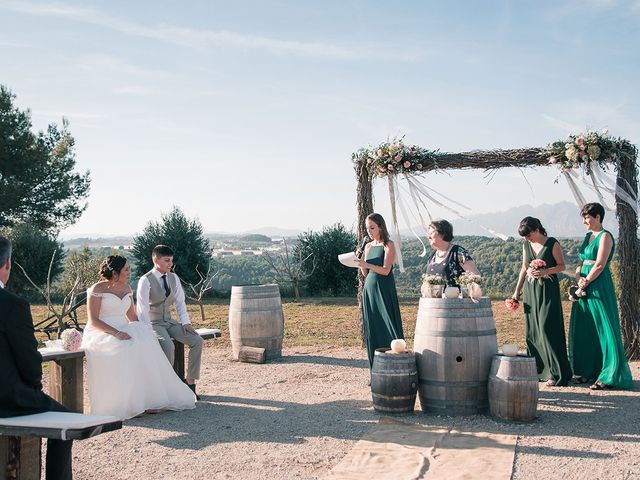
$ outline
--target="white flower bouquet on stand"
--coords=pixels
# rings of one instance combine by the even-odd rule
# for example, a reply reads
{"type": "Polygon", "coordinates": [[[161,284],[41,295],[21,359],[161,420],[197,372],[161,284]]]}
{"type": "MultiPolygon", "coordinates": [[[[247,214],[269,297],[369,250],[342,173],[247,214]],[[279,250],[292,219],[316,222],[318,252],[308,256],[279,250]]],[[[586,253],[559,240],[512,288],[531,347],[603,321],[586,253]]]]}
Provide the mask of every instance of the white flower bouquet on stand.
{"type": "Polygon", "coordinates": [[[424,274],[422,278],[423,282],[421,288],[421,293],[423,297],[430,298],[441,298],[444,287],[446,284],[446,279],[442,275],[436,274],[424,274]]]}
{"type": "Polygon", "coordinates": [[[461,288],[462,293],[463,297],[467,296],[473,301],[477,303],[482,296],[482,292],[481,285],[483,281],[482,276],[469,272],[465,272],[456,278],[456,282],[461,288]]]}

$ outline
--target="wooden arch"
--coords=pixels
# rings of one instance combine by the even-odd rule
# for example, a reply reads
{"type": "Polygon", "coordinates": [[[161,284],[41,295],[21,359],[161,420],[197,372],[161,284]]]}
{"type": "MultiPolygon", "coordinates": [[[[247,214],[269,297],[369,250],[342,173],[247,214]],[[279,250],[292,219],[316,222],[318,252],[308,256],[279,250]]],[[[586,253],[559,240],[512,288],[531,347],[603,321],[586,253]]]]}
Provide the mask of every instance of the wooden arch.
{"type": "MultiPolygon", "coordinates": [[[[638,237],[638,220],[635,210],[616,195],[616,214],[619,224],[618,252],[619,262],[619,282],[621,293],[619,300],[621,326],[626,356],[631,359],[640,359],[640,241],[638,237]]],[[[481,169],[488,170],[507,167],[529,167],[550,164],[550,147],[505,150],[477,151],[457,153],[444,153],[422,150],[414,150],[414,158],[420,158],[420,170],[412,172],[418,174],[439,169],[481,169]]],[[[365,226],[366,216],[374,211],[372,187],[373,180],[381,173],[379,164],[372,160],[377,149],[362,149],[352,155],[357,178],[358,241],[366,235],[365,226]]],[[[616,161],[617,177],[616,184],[637,197],[638,191],[637,164],[637,148],[626,140],[615,144],[619,147],[619,154],[616,161]]],[[[360,273],[359,280],[358,299],[360,305],[364,277],[360,273]]]]}

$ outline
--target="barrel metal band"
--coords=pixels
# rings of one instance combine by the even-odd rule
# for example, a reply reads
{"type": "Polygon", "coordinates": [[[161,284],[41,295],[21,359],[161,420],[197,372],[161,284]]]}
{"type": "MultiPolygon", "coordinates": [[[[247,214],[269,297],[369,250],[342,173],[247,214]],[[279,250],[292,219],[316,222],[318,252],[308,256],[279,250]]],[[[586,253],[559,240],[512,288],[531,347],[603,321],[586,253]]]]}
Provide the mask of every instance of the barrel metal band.
{"type": "Polygon", "coordinates": [[[266,337],[262,336],[264,337],[230,337],[231,342],[232,341],[243,341],[241,342],[250,341],[255,341],[276,340],[280,340],[283,338],[280,336],[274,336],[266,337]]]}
{"type": "Polygon", "coordinates": [[[436,331],[432,330],[428,331],[416,331],[414,335],[422,335],[434,337],[470,337],[489,336],[497,334],[497,330],[495,328],[491,329],[471,331],[436,331]]]}
{"type": "Polygon", "coordinates": [[[396,376],[403,377],[412,376],[417,374],[417,370],[413,370],[408,372],[407,371],[403,372],[391,371],[378,370],[374,370],[372,373],[374,374],[386,376],[396,376]]]}
{"type": "Polygon", "coordinates": [[[485,387],[488,381],[442,381],[425,379],[421,377],[419,379],[420,386],[425,385],[439,387],[485,387]]]}
{"type": "Polygon", "coordinates": [[[403,396],[394,396],[378,394],[372,392],[372,397],[377,398],[383,399],[404,400],[411,399],[415,399],[416,395],[416,394],[409,395],[403,396]]]}
{"type": "Polygon", "coordinates": [[[521,376],[508,376],[504,377],[500,377],[490,378],[489,381],[517,381],[538,382],[537,376],[527,376],[529,377],[521,376]]]}
{"type": "Polygon", "coordinates": [[[467,406],[474,407],[480,409],[485,409],[488,405],[488,401],[466,400],[444,400],[440,399],[430,398],[421,397],[421,403],[424,401],[427,407],[440,406],[444,408],[452,406],[467,406]]]}

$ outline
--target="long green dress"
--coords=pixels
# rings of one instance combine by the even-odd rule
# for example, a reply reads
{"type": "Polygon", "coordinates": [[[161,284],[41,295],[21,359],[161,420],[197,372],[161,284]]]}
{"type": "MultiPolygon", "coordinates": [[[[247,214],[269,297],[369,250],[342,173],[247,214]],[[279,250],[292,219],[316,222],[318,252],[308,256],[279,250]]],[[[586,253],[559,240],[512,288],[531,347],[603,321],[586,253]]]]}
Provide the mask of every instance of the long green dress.
{"type": "MultiPolygon", "coordinates": [[[[530,355],[535,357],[537,367],[538,377],[540,381],[555,380],[557,386],[565,386],[572,377],[572,371],[568,360],[563,316],[559,285],[557,275],[553,274],[547,279],[530,281],[528,278],[525,282],[523,299],[526,322],[525,329],[527,348],[530,355]]],[[[557,240],[549,236],[544,245],[536,256],[529,242],[525,240],[525,261],[528,266],[535,259],[542,259],[546,264],[546,268],[555,267],[557,263],[552,253],[553,248],[557,240]]]]}
{"type": "MultiPolygon", "coordinates": [[[[364,330],[370,367],[373,363],[374,353],[377,348],[389,348],[392,339],[404,339],[402,324],[393,271],[385,276],[369,270],[365,280],[362,297],[362,301],[364,330]]],[[[366,261],[372,265],[383,266],[385,252],[383,246],[371,246],[366,261]]]]}
{"type": "MultiPolygon", "coordinates": [[[[590,381],[598,381],[606,385],[619,388],[629,388],[633,385],[632,376],[624,352],[621,336],[617,301],[609,265],[614,252],[614,242],[605,267],[598,277],[586,287],[587,297],[573,302],[570,321],[569,344],[569,354],[574,373],[590,381]]],[[[593,267],[597,256],[601,236],[607,230],[603,230],[590,242],[591,233],[587,234],[579,251],[580,258],[585,261],[582,265],[580,276],[585,278],[593,267]]]]}

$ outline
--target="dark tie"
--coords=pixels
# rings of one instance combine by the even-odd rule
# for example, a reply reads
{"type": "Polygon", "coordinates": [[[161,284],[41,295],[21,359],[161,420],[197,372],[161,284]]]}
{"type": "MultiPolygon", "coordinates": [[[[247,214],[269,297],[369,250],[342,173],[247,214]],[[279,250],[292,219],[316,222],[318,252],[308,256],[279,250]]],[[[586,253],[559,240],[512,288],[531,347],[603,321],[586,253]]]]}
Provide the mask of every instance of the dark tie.
{"type": "Polygon", "coordinates": [[[165,296],[167,297],[170,295],[171,291],[171,290],[168,285],[166,277],[166,274],[163,274],[162,277],[163,285],[165,292],[165,296]]]}

